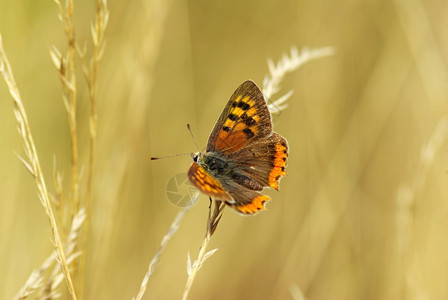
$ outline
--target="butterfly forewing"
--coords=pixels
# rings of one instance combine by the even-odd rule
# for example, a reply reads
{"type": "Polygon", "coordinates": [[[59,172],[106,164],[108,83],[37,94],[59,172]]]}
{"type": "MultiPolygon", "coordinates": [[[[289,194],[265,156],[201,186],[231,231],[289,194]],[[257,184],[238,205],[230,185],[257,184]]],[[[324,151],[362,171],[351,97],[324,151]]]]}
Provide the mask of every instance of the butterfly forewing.
{"type": "Polygon", "coordinates": [[[214,197],[218,199],[228,201],[232,201],[232,199],[229,195],[224,189],[219,181],[208,173],[205,169],[195,162],[194,162],[190,168],[189,173],[188,171],[188,176],[191,182],[204,193],[209,196],[214,197]]]}
{"type": "Polygon", "coordinates": [[[265,100],[261,91],[253,81],[248,80],[239,86],[230,99],[214,127],[210,136],[207,146],[207,151],[218,151],[225,154],[231,154],[248,145],[270,134],[272,130],[271,119],[269,111],[265,100]]]}

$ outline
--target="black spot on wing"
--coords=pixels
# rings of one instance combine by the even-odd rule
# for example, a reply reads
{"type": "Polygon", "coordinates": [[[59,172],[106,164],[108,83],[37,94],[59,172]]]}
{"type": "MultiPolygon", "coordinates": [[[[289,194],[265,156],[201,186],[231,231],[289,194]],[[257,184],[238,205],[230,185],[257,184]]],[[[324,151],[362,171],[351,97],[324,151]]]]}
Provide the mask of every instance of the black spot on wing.
{"type": "Polygon", "coordinates": [[[249,127],[250,127],[256,124],[257,123],[255,119],[254,118],[249,116],[245,113],[241,116],[242,121],[249,127]]]}
{"type": "Polygon", "coordinates": [[[233,120],[231,121],[236,121],[238,118],[239,117],[235,114],[229,114],[228,119],[233,120]]]}
{"type": "Polygon", "coordinates": [[[250,127],[256,124],[255,118],[254,120],[252,117],[247,117],[244,121],[245,124],[250,127]]]}
{"type": "Polygon", "coordinates": [[[230,127],[226,126],[224,126],[223,125],[222,130],[228,132],[230,131],[230,127]]]}
{"type": "Polygon", "coordinates": [[[243,129],[243,131],[246,135],[247,139],[249,139],[255,136],[255,135],[252,131],[252,130],[248,128],[244,128],[246,129],[243,129]]]}
{"type": "Polygon", "coordinates": [[[237,106],[240,108],[245,111],[249,109],[250,107],[250,105],[244,102],[240,101],[241,102],[238,102],[237,106]]]}

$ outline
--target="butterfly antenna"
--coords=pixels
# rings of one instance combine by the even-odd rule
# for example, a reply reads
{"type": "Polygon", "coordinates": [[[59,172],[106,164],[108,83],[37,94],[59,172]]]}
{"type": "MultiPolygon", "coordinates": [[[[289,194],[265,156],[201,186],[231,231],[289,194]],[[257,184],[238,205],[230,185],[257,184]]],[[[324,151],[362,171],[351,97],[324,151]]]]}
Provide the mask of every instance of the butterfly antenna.
{"type": "Polygon", "coordinates": [[[190,127],[190,124],[187,124],[187,127],[193,140],[197,150],[199,153],[199,149],[197,143],[190,127]]]}
{"type": "Polygon", "coordinates": [[[182,156],[191,155],[191,153],[179,153],[181,154],[167,155],[169,156],[157,157],[150,157],[150,160],[154,160],[163,159],[177,157],[182,156]]]}

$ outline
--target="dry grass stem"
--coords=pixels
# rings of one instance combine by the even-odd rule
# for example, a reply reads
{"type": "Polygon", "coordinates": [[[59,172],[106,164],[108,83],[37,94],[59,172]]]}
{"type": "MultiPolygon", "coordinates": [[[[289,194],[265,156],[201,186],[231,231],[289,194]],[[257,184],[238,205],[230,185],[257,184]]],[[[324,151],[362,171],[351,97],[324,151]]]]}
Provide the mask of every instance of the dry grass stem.
{"type": "Polygon", "coordinates": [[[285,103],[289,97],[293,94],[292,90],[274,101],[270,99],[280,90],[280,83],[286,74],[296,70],[305,63],[318,58],[329,56],[334,54],[334,47],[329,47],[313,49],[303,48],[300,53],[296,47],[292,47],[289,56],[285,54],[276,64],[270,59],[268,61],[269,74],[265,76],[263,83],[263,94],[270,103],[268,107],[272,114],[279,113],[288,107],[285,103]]]}
{"type": "MultiPolygon", "coordinates": [[[[59,224],[64,224],[64,221],[65,213],[63,210],[63,205],[64,201],[63,194],[63,182],[62,184],[63,178],[59,171],[58,173],[57,166],[57,162],[56,157],[54,157],[53,168],[53,184],[55,189],[55,193],[51,198],[55,209],[56,215],[58,218],[59,224]]],[[[67,234],[66,228],[63,226],[61,226],[61,235],[65,238],[67,234]]]]}
{"type": "MultiPolygon", "coordinates": [[[[160,258],[172,236],[176,233],[180,225],[180,223],[183,219],[187,212],[191,206],[187,206],[180,211],[176,216],[171,225],[168,231],[163,238],[158,250],[152,259],[148,267],[148,270],[144,277],[143,281],[142,281],[140,289],[136,297],[132,298],[135,300],[141,300],[147,288],[149,281],[150,276],[151,276],[157,267],[160,261],[160,258]]],[[[196,200],[191,200],[194,204],[199,196],[199,191],[192,197],[196,197],[196,200]]]]}
{"type": "Polygon", "coordinates": [[[206,233],[202,244],[199,250],[198,256],[196,260],[192,263],[188,254],[187,267],[187,274],[188,276],[186,285],[184,290],[182,299],[185,300],[187,299],[193,283],[196,276],[205,261],[215,253],[219,249],[214,249],[207,252],[206,251],[211,238],[217,227],[222,216],[225,205],[223,201],[217,200],[213,200],[210,198],[209,214],[208,218],[207,223],[206,233]],[[213,207],[213,214],[212,211],[212,205],[213,207]]]}
{"type": "Polygon", "coordinates": [[[59,18],[64,25],[68,46],[68,52],[66,56],[62,56],[56,47],[52,47],[50,54],[58,70],[63,89],[63,99],[67,114],[70,132],[72,151],[71,161],[72,189],[72,202],[74,209],[70,211],[74,212],[73,213],[78,211],[80,206],[79,197],[78,159],[78,147],[77,124],[76,118],[77,114],[77,99],[76,76],[75,62],[76,52],[74,25],[73,15],[74,9],[73,0],[67,0],[65,8],[58,0],[54,0],[59,10],[59,18]]]}
{"type": "MultiPolygon", "coordinates": [[[[90,105],[90,122],[89,126],[90,140],[90,145],[89,162],[86,194],[85,203],[87,219],[84,225],[83,236],[81,245],[81,249],[86,249],[88,232],[90,221],[90,212],[92,193],[93,179],[95,160],[97,128],[97,84],[99,65],[101,59],[103,55],[106,43],[105,38],[105,34],[109,18],[109,12],[106,0],[96,0],[96,11],[94,24],[91,27],[91,31],[93,46],[93,55],[88,63],[84,52],[78,51],[80,55],[83,65],[83,70],[89,91],[90,105]]],[[[84,279],[86,255],[83,255],[80,260],[79,269],[80,278],[78,288],[78,295],[82,298],[84,287],[84,279]]]]}
{"type": "Polygon", "coordinates": [[[87,216],[89,216],[89,209],[92,190],[92,181],[94,166],[94,157],[96,146],[97,122],[97,83],[99,64],[104,52],[106,42],[104,41],[105,33],[109,18],[109,13],[106,0],[96,0],[96,12],[94,25],[91,26],[91,30],[93,46],[93,52],[92,57],[88,63],[87,61],[85,51],[78,51],[83,63],[83,72],[88,86],[91,109],[90,114],[90,145],[89,168],[87,183],[86,200],[87,216]]]}
{"type": "MultiPolygon", "coordinates": [[[[43,274],[55,263],[57,256],[57,252],[55,249],[38,269],[33,271],[25,284],[16,295],[13,299],[18,300],[22,300],[27,298],[38,290],[40,289],[40,291],[38,299],[54,299],[60,296],[57,292],[56,289],[64,278],[64,274],[61,273],[61,269],[58,264],[55,266],[51,275],[44,284],[44,279],[43,274]]],[[[73,220],[67,243],[66,242],[65,252],[67,256],[67,263],[69,264],[80,254],[74,252],[76,243],[77,243],[80,229],[86,217],[84,209],[81,209],[73,220]]]]}
{"type": "Polygon", "coordinates": [[[25,109],[22,102],[20,94],[18,89],[8,60],[3,48],[2,40],[0,35],[0,71],[8,86],[8,88],[14,101],[14,111],[18,124],[19,133],[23,140],[25,148],[26,159],[22,158],[21,159],[25,166],[35,179],[38,189],[38,195],[49,219],[52,231],[54,243],[58,256],[58,261],[63,271],[67,286],[72,299],[76,299],[75,293],[62,243],[59,233],[56,220],[52,209],[50,200],[40,164],[36,148],[34,143],[25,109]]]}
{"type": "Polygon", "coordinates": [[[33,271],[25,284],[19,291],[13,299],[18,300],[26,299],[27,298],[42,286],[44,281],[43,274],[47,269],[53,265],[56,260],[57,253],[55,249],[39,268],[33,271]]]}
{"type": "Polygon", "coordinates": [[[303,292],[297,284],[294,284],[290,286],[290,293],[293,300],[304,300],[306,299],[303,293],[303,292]]]}
{"type": "Polygon", "coordinates": [[[429,299],[428,294],[424,291],[418,278],[418,263],[416,260],[412,245],[413,241],[414,223],[414,209],[417,196],[422,190],[425,184],[429,170],[433,163],[434,159],[439,152],[443,144],[447,141],[448,135],[448,119],[444,117],[437,125],[432,135],[428,141],[421,149],[420,158],[418,165],[410,184],[403,184],[398,190],[396,198],[397,211],[396,218],[396,223],[398,250],[403,263],[403,291],[405,295],[419,295],[419,299],[429,299]]]}
{"type": "MultiPolygon", "coordinates": [[[[84,208],[82,208],[73,219],[66,243],[65,248],[65,252],[67,256],[67,262],[69,265],[77,258],[82,255],[80,251],[76,251],[78,243],[80,239],[80,232],[83,225],[86,219],[86,213],[84,208]]],[[[47,280],[45,285],[41,289],[40,294],[42,299],[53,299],[57,294],[56,288],[58,287],[61,282],[63,278],[63,274],[61,274],[61,269],[57,266],[55,266],[51,274],[47,280]]]]}

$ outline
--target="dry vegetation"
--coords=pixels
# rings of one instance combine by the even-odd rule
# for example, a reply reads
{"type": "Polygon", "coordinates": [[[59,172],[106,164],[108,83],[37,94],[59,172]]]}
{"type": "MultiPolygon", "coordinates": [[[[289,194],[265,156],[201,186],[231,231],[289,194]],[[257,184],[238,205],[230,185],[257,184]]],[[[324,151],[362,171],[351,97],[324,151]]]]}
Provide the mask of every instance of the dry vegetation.
{"type": "MultiPolygon", "coordinates": [[[[406,0],[333,3],[318,1],[261,1],[182,2],[155,0],[138,2],[74,1],[59,2],[0,1],[0,71],[4,79],[0,85],[0,260],[0,299],[70,299],[178,299],[189,295],[191,299],[448,299],[447,178],[448,92],[446,16],[448,2],[406,0]],[[184,124],[190,123],[201,148],[204,144],[214,123],[233,90],[246,79],[254,79],[271,96],[277,89],[262,79],[270,71],[265,58],[276,60],[293,45],[316,47],[333,45],[337,54],[311,62],[283,78],[273,100],[288,96],[288,109],[274,115],[275,129],[290,141],[288,176],[282,180],[280,192],[269,192],[272,198],[267,210],[254,217],[243,217],[228,209],[208,211],[209,200],[201,195],[193,208],[183,209],[170,204],[165,195],[166,184],[173,175],[187,171],[190,164],[188,156],[150,163],[149,156],[194,151],[194,146],[184,124]],[[218,229],[212,235],[216,219],[220,220],[218,229]]],[[[284,101],[274,107],[286,108],[284,101]]]]}

